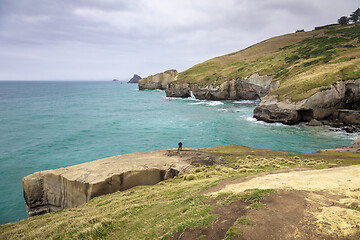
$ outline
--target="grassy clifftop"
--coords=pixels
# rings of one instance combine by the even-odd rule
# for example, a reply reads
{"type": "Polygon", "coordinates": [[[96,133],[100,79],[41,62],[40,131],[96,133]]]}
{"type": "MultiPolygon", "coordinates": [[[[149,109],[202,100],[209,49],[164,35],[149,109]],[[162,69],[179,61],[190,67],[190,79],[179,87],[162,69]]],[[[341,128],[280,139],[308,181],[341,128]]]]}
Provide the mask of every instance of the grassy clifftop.
{"type": "Polygon", "coordinates": [[[274,76],[273,81],[280,81],[280,87],[272,93],[278,95],[280,99],[286,98],[290,98],[294,101],[298,101],[308,97],[319,91],[329,88],[335,81],[352,79],[360,77],[360,25],[353,25],[349,26],[335,26],[320,30],[305,32],[294,33],[272,38],[264,41],[240,51],[212,59],[197,65],[179,74],[178,79],[175,83],[196,83],[201,86],[214,85],[219,85],[225,81],[249,76],[255,73],[259,73],[261,75],[274,76]]]}
{"type": "MultiPolygon", "coordinates": [[[[225,193],[216,193],[217,189],[233,182],[227,181],[244,181],[245,177],[258,173],[275,170],[284,172],[289,171],[293,168],[305,168],[320,169],[359,164],[359,153],[354,152],[344,153],[331,152],[310,154],[289,153],[262,151],[240,146],[231,145],[216,148],[182,151],[181,155],[201,153],[201,157],[194,158],[192,164],[199,166],[190,173],[181,175],[177,178],[161,182],[153,186],[141,186],[124,191],[98,197],[83,205],[72,209],[63,210],[0,226],[0,239],[181,239],[206,239],[215,234],[221,239],[230,239],[237,234],[254,234],[262,230],[266,234],[277,234],[283,231],[276,231],[280,227],[286,229],[289,224],[300,225],[285,217],[291,216],[302,217],[302,214],[290,214],[286,211],[282,211],[285,205],[273,205],[279,200],[293,201],[294,196],[282,191],[251,189],[239,194],[225,193]],[[275,227],[263,220],[263,216],[274,216],[265,211],[276,211],[272,223],[285,218],[286,223],[276,222],[280,226],[275,227]],[[267,195],[275,199],[266,200],[267,195]]],[[[358,216],[358,204],[355,199],[347,205],[341,206],[347,211],[349,216],[358,216]]],[[[301,192],[290,192],[296,195],[296,204],[303,206],[304,197],[301,192]]],[[[309,235],[301,239],[312,239],[315,225],[303,227],[312,227],[309,235]]],[[[288,205],[293,209],[295,202],[288,205]]],[[[285,237],[276,235],[279,239],[285,237]]]]}

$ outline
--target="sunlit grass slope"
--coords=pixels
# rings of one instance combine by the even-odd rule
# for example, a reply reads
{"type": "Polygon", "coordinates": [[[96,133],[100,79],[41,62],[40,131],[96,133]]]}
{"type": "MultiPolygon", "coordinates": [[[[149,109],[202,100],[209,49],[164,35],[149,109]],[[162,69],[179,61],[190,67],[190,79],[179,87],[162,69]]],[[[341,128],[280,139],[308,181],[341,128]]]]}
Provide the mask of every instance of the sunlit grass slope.
{"type": "Polygon", "coordinates": [[[211,59],[203,63],[197,65],[179,74],[177,83],[196,83],[201,86],[214,85],[218,85],[225,81],[250,76],[255,73],[262,75],[274,76],[273,81],[280,81],[281,85],[277,90],[272,93],[278,95],[280,99],[288,97],[295,101],[299,101],[312,95],[317,92],[329,88],[335,81],[352,79],[360,77],[360,25],[353,25],[351,26],[335,26],[320,30],[308,32],[301,32],[275,37],[259,43],[238,52],[211,59]]]}
{"type": "MultiPolygon", "coordinates": [[[[173,233],[186,228],[195,228],[211,224],[218,216],[210,212],[216,207],[211,203],[217,199],[206,195],[203,192],[229,178],[239,178],[260,172],[279,169],[299,167],[314,168],[324,168],[359,164],[360,153],[338,153],[334,152],[310,154],[286,153],[256,150],[245,147],[231,145],[228,146],[196,150],[190,150],[205,153],[209,156],[193,160],[198,167],[188,174],[182,174],[177,178],[168,180],[152,186],[140,186],[125,191],[98,197],[79,207],[60,211],[0,226],[0,239],[160,239],[165,239],[173,233]],[[213,164],[211,165],[203,165],[199,163],[213,164]]],[[[257,196],[259,192],[255,191],[250,197],[249,192],[243,195],[229,197],[220,204],[225,205],[236,199],[240,199],[245,202],[257,196]]],[[[182,154],[186,154],[185,150],[182,154]]],[[[250,200],[249,204],[253,204],[250,200]]]]}

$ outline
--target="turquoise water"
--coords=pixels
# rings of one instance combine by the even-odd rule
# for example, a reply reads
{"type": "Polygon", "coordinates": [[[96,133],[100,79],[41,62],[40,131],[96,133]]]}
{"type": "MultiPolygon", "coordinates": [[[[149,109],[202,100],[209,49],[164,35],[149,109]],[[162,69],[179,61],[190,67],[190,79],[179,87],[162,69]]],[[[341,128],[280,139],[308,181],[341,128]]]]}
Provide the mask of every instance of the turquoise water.
{"type": "Polygon", "coordinates": [[[192,99],[166,99],[164,91],[138,91],[137,84],[121,84],[117,82],[0,82],[0,224],[16,221],[27,217],[22,194],[22,177],[37,171],[68,166],[111,156],[127,153],[177,147],[179,141],[183,142],[185,148],[195,148],[210,147],[229,144],[237,144],[259,149],[300,152],[312,152],[326,148],[350,147],[357,135],[335,131],[326,127],[308,127],[304,125],[290,126],[279,124],[269,124],[257,121],[252,118],[252,112],[257,103],[256,101],[227,101],[219,102],[199,101],[192,99]]]}

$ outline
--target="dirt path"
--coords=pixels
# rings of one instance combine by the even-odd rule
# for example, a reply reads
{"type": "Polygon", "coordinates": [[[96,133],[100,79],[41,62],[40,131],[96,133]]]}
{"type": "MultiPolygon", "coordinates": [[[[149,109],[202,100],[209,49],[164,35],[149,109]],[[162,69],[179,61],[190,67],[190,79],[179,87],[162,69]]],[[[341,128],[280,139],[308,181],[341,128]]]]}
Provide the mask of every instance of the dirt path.
{"type": "Polygon", "coordinates": [[[299,210],[296,217],[298,222],[297,224],[291,224],[291,218],[287,221],[283,222],[288,230],[278,227],[274,229],[283,229],[283,234],[275,234],[278,239],[284,238],[305,239],[310,237],[313,239],[322,239],[325,235],[327,239],[359,239],[360,219],[360,166],[349,166],[329,169],[296,171],[267,174],[263,174],[249,178],[248,180],[240,179],[230,182],[212,192],[206,193],[215,196],[223,192],[240,193],[248,189],[280,189],[281,194],[274,198],[268,206],[266,210],[256,212],[252,217],[261,220],[259,224],[264,226],[254,231],[254,227],[243,227],[244,231],[243,235],[244,239],[258,239],[265,236],[260,234],[265,230],[269,234],[275,231],[270,228],[277,222],[282,222],[281,219],[289,218],[290,212],[286,213],[285,209],[289,207],[299,208],[298,203],[302,203],[303,213],[299,210]],[[279,201],[279,198],[284,198],[282,204],[273,204],[279,201]],[[289,195],[283,193],[288,191],[289,195]]]}

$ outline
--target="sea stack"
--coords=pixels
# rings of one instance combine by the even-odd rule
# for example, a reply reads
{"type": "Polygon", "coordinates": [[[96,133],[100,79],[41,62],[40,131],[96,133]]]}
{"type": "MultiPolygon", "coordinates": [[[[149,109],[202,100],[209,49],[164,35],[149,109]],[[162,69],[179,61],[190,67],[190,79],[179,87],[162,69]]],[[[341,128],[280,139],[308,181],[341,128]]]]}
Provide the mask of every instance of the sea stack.
{"type": "Polygon", "coordinates": [[[129,83],[138,83],[139,80],[142,79],[139,75],[135,74],[134,75],[128,82],[129,83]]]}

